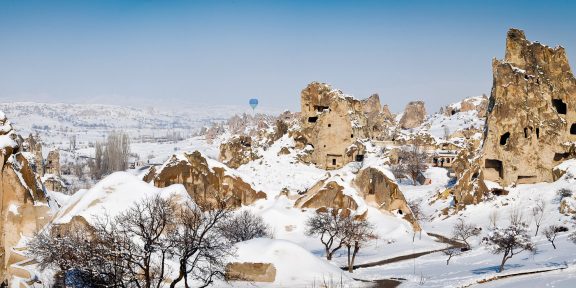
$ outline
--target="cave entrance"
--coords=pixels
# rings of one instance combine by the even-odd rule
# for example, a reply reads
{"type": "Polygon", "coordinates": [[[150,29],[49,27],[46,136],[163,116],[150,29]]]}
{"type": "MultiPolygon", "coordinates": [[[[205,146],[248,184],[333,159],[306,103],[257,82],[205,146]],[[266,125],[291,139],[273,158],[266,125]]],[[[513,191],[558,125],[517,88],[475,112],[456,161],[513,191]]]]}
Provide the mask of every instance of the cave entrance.
{"type": "Polygon", "coordinates": [[[510,132],[507,132],[502,135],[501,134],[500,141],[500,145],[506,145],[510,136],[510,132]]]}
{"type": "Polygon", "coordinates": [[[364,155],[360,154],[359,154],[355,156],[355,161],[358,162],[362,162],[364,159],[364,155]]]}
{"type": "Polygon", "coordinates": [[[570,134],[575,135],[576,135],[576,123],[573,123],[570,128],[570,134]]]}
{"type": "Polygon", "coordinates": [[[328,108],[330,107],[326,106],[315,105],[314,107],[317,112],[323,112],[325,110],[330,109],[328,108]]]}
{"type": "Polygon", "coordinates": [[[552,99],[552,104],[555,108],[558,114],[566,114],[567,112],[567,107],[566,103],[565,103],[560,99],[552,99]]]}
{"type": "Polygon", "coordinates": [[[309,123],[316,123],[318,119],[318,117],[309,117],[308,120],[309,123]]]}
{"type": "Polygon", "coordinates": [[[485,175],[488,180],[493,179],[503,178],[503,170],[502,161],[494,159],[486,159],[485,162],[485,169],[486,167],[485,175]]]}

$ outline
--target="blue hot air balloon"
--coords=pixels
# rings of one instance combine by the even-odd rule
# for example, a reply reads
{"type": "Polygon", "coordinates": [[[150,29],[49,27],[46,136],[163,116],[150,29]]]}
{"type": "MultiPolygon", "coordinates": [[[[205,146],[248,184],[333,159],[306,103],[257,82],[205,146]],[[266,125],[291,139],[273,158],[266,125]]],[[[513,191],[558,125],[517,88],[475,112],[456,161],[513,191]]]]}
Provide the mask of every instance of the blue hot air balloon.
{"type": "Polygon", "coordinates": [[[253,110],[257,107],[258,103],[258,99],[252,98],[254,99],[250,99],[249,102],[249,103],[253,110]]]}

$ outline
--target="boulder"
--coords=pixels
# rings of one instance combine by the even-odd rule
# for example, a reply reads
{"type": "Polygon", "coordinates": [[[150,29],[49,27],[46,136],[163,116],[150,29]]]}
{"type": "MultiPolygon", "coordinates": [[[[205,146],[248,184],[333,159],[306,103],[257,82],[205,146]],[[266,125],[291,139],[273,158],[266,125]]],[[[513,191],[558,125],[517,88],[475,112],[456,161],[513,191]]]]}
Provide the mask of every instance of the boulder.
{"type": "Polygon", "coordinates": [[[271,263],[262,263],[240,262],[231,262],[226,265],[225,277],[227,281],[239,281],[262,282],[274,282],[276,277],[276,270],[275,266],[271,263]]]}

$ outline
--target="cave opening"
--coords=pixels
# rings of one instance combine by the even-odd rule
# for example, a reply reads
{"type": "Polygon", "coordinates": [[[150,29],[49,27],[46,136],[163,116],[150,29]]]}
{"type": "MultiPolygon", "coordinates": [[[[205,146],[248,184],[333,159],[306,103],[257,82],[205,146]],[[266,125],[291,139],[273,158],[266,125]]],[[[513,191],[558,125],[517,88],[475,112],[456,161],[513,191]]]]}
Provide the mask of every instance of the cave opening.
{"type": "Polygon", "coordinates": [[[562,114],[566,114],[567,112],[567,107],[566,103],[565,103],[560,99],[552,99],[552,103],[555,108],[557,112],[557,113],[562,114]]]}
{"type": "Polygon", "coordinates": [[[500,141],[500,145],[506,145],[510,136],[510,132],[507,132],[502,135],[501,134],[500,141]]]}
{"type": "Polygon", "coordinates": [[[576,123],[573,123],[570,128],[570,134],[575,135],[576,135],[576,123]]]}

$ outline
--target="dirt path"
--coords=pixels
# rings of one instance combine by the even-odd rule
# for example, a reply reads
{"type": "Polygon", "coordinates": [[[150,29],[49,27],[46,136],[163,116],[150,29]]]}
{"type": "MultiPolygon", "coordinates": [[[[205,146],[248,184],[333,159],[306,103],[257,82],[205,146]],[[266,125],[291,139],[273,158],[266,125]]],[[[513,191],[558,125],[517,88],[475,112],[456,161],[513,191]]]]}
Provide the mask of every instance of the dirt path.
{"type": "MultiPolygon", "coordinates": [[[[409,254],[372,262],[362,264],[354,265],[353,269],[374,267],[412,259],[420,257],[426,255],[434,253],[439,252],[452,248],[461,248],[465,246],[464,244],[454,240],[448,238],[439,234],[427,232],[428,235],[436,238],[436,241],[442,243],[449,244],[450,246],[446,248],[426,251],[409,254]]],[[[347,270],[347,267],[340,267],[344,270],[347,270]]]]}
{"type": "MultiPolygon", "coordinates": [[[[427,232],[428,235],[433,237],[437,239],[436,241],[442,243],[449,244],[450,246],[446,248],[426,251],[404,255],[382,260],[378,261],[361,264],[353,266],[353,269],[364,268],[379,266],[412,259],[453,248],[461,248],[466,246],[462,243],[454,240],[439,234],[427,232]]],[[[398,286],[402,283],[401,279],[382,279],[378,280],[373,280],[369,282],[374,283],[374,288],[394,288],[398,286]]],[[[341,269],[345,270],[349,269],[346,267],[341,267],[341,269]]]]}

